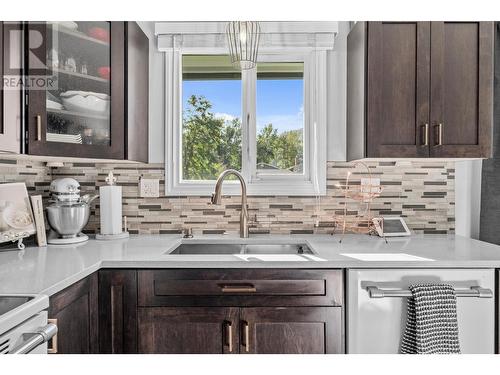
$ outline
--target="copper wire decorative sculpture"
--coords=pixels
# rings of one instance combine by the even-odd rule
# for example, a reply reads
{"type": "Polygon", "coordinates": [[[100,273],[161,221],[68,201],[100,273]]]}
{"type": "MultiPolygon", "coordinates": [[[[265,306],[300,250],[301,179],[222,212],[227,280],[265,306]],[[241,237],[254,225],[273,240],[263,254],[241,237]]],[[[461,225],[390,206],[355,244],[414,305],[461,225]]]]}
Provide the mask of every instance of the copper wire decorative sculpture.
{"type": "Polygon", "coordinates": [[[335,229],[340,228],[341,234],[340,243],[342,241],[346,232],[351,233],[356,233],[377,234],[374,223],[374,219],[382,225],[382,219],[372,215],[371,206],[374,198],[379,197],[382,191],[380,183],[374,184],[370,169],[364,162],[353,162],[353,168],[349,169],[344,183],[337,183],[335,186],[343,192],[344,198],[342,214],[334,216],[334,225],[335,229]],[[353,180],[353,175],[359,176],[359,181],[357,178],[353,180]],[[365,171],[359,171],[360,167],[365,171]],[[350,211],[349,207],[353,208],[350,211]]]}

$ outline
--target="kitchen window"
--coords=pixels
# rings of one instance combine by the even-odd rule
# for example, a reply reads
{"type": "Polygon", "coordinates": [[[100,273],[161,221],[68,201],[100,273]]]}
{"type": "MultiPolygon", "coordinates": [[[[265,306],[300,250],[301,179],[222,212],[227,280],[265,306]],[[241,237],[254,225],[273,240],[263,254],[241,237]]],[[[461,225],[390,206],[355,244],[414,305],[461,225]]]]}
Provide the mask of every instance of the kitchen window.
{"type": "MultiPolygon", "coordinates": [[[[241,71],[232,66],[228,53],[208,54],[206,48],[185,50],[178,48],[166,54],[167,116],[166,195],[210,195],[219,174],[227,168],[239,170],[245,178],[250,195],[323,195],[326,188],[326,87],[326,54],[321,51],[307,51],[300,53],[260,53],[256,69],[241,71]]],[[[228,181],[224,186],[224,194],[239,194],[239,183],[228,181]]]]}

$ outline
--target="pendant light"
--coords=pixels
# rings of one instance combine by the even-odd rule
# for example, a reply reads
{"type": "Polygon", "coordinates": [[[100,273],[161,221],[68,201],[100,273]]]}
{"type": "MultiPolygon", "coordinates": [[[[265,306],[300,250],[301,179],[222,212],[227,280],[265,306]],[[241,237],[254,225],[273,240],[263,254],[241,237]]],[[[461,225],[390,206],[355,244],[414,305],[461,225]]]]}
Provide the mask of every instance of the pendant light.
{"type": "Polygon", "coordinates": [[[253,69],[256,65],[257,61],[258,48],[260,36],[260,27],[258,22],[252,21],[233,21],[228,23],[226,30],[227,38],[229,47],[229,51],[232,63],[241,70],[253,69]]]}

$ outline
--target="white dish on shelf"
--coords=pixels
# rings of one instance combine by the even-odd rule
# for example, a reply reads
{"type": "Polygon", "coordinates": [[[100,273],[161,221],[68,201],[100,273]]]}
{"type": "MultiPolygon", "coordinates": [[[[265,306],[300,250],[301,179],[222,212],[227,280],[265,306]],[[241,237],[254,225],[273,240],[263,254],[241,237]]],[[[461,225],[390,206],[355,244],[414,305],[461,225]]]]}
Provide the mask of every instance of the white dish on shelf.
{"type": "Polygon", "coordinates": [[[60,97],[68,97],[77,96],[77,95],[85,97],[90,96],[94,96],[101,99],[105,100],[109,100],[110,98],[109,94],[86,91],[69,90],[60,94],[60,97]]]}
{"type": "Polygon", "coordinates": [[[70,111],[81,112],[89,112],[99,114],[109,113],[110,103],[109,96],[105,94],[95,93],[91,92],[73,91],[67,91],[60,95],[62,101],[65,108],[70,111]]]}
{"type": "Polygon", "coordinates": [[[82,139],[81,134],[75,134],[77,135],[69,134],[47,133],[46,136],[46,140],[50,142],[60,142],[67,143],[82,144],[82,139]]]}
{"type": "Polygon", "coordinates": [[[50,24],[63,27],[72,30],[76,30],[78,29],[78,25],[76,22],[70,21],[51,21],[50,24]]]}
{"type": "Polygon", "coordinates": [[[46,100],[46,105],[47,109],[63,110],[64,109],[63,105],[57,102],[53,101],[49,99],[46,100]]]}

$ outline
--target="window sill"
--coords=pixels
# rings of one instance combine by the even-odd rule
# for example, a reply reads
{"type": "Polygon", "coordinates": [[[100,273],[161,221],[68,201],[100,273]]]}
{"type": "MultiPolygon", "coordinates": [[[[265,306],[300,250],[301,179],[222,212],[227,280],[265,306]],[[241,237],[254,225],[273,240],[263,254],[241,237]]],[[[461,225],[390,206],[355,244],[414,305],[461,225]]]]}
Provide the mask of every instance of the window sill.
{"type": "MultiPolygon", "coordinates": [[[[313,183],[309,181],[305,181],[299,182],[295,181],[292,183],[286,181],[280,182],[275,181],[269,182],[260,181],[247,183],[247,196],[311,196],[326,195],[326,183],[316,188],[313,183]]],[[[210,197],[215,190],[215,181],[208,181],[206,182],[199,182],[193,183],[185,182],[166,186],[166,196],[205,196],[210,197]]],[[[223,187],[223,195],[241,195],[241,189],[240,184],[236,181],[225,181],[223,187]]]]}

